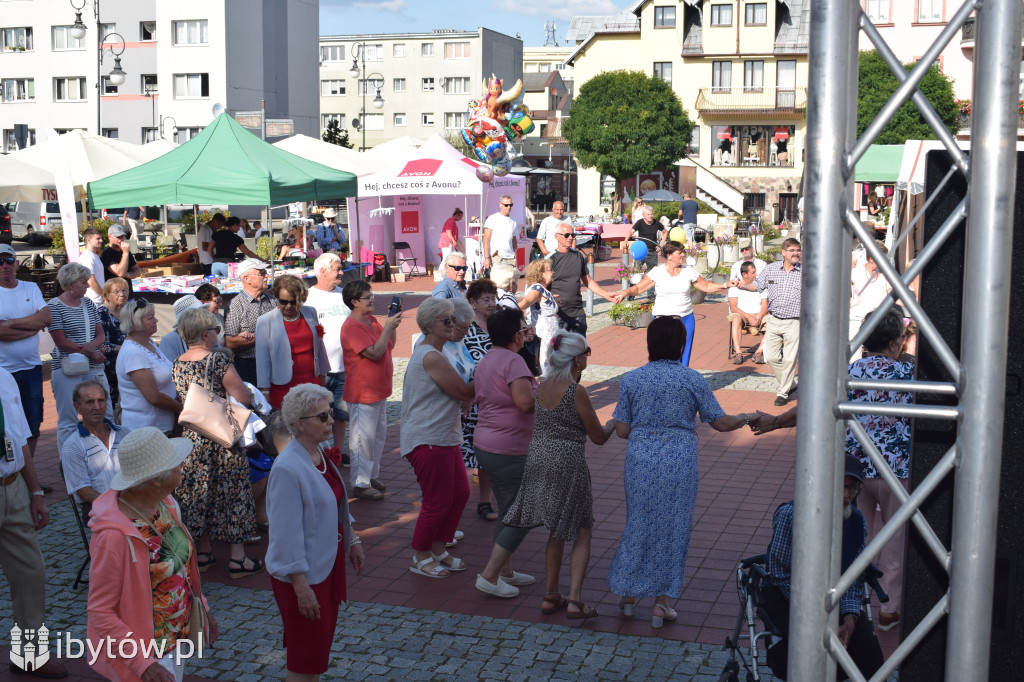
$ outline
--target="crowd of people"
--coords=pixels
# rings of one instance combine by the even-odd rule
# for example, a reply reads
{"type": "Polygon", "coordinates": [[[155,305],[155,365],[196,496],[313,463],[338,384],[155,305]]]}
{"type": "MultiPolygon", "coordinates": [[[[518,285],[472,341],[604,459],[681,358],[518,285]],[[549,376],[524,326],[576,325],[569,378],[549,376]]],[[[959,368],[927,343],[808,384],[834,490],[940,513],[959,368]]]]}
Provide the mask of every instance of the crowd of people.
{"type": "MultiPolygon", "coordinates": [[[[340,602],[345,599],[345,562],[361,572],[364,556],[349,513],[348,499],[382,501],[387,489],[381,475],[399,310],[380,321],[374,314],[374,288],[361,278],[341,286],[341,259],[326,252],[314,262],[315,285],[285,274],[267,286],[268,266],[249,257],[236,268],[243,288],[224,309],[218,290],[209,284],[175,302],[176,327],[157,344],[156,307],[130,290],[132,263],[123,256],[101,280],[87,260],[62,266],[57,276],[64,293],[45,303],[36,285],[15,279],[14,249],[0,244],[0,348],[4,353],[0,386],[9,457],[0,470],[5,497],[15,492],[8,484],[21,475],[23,494],[13,501],[28,523],[17,539],[29,558],[23,571],[4,570],[17,593],[15,619],[28,624],[42,622],[43,570],[34,531],[48,520],[32,458],[42,419],[42,371],[36,334],[47,328],[55,346],[51,373],[61,464],[67,487],[91,517],[93,561],[89,600],[89,637],[121,636],[127,629],[172,648],[179,639],[216,638],[216,620],[202,593],[201,574],[218,561],[213,542],[225,545],[232,579],[268,571],[284,626],[290,679],[317,679],[326,669],[340,602]],[[274,412],[290,437],[262,477],[254,473],[242,437],[226,445],[193,422],[179,419],[195,386],[268,419],[274,412]],[[249,557],[246,544],[266,533],[270,537],[266,557],[249,557]],[[148,554],[150,568],[144,575],[134,553],[148,554]]],[[[795,425],[795,415],[725,414],[703,376],[688,366],[694,331],[690,288],[751,294],[759,310],[729,306],[740,326],[765,327],[764,357],[780,379],[778,406],[792,389],[799,338],[800,243],[783,241],[783,262],[762,265],[747,255],[728,285],[707,282],[685,263],[683,244],[660,237],[661,255],[639,283],[613,295],[590,277],[569,223],[548,224],[548,256],[528,265],[525,291],[518,297],[514,231],[506,228],[511,199],[503,196],[500,211],[485,222],[484,241],[491,276],[466,283],[466,255],[458,250],[457,211],[451,218],[441,280],[414,313],[419,332],[403,377],[399,455],[410,463],[423,495],[412,539],[410,573],[439,580],[470,568],[450,551],[464,535],[457,527],[477,481],[475,507],[479,517],[494,524],[493,547],[474,584],[479,591],[510,599],[538,579],[513,569],[514,554],[532,527],[547,529],[542,612],[580,621],[599,614],[583,597],[594,524],[593,495],[584,444],[625,438],[626,523],[607,580],[624,616],[633,616],[640,600],[649,599],[653,627],[678,617],[673,605],[682,589],[697,491],[697,424],[724,432],[748,426],[758,433],[795,425]],[[613,301],[655,289],[655,318],[647,331],[648,363],[622,377],[612,418],[602,424],[581,379],[591,356],[580,287],[613,301]],[[568,590],[560,578],[566,542],[570,544],[568,590]]],[[[915,369],[903,317],[890,310],[865,343],[865,357],[851,364],[851,377],[909,378],[915,369]]],[[[183,669],[169,657],[100,658],[96,669],[121,679],[180,680],[183,669]]],[[[907,477],[906,420],[874,418],[863,424],[902,481],[907,477]]],[[[870,259],[861,259],[853,283],[861,322],[889,294],[870,259]]],[[[883,485],[865,484],[885,520],[899,504],[883,485]]],[[[206,250],[218,264],[219,247],[239,224],[225,221],[206,250]]],[[[901,395],[865,394],[852,399],[902,401],[901,395]]],[[[96,255],[96,236],[85,231],[86,252],[96,255]]],[[[851,435],[848,452],[869,462],[851,435]]],[[[869,465],[857,480],[879,480],[869,465]]],[[[895,550],[884,561],[899,576],[895,550]]],[[[890,627],[900,618],[892,611],[881,620],[890,627]]],[[[650,207],[640,207],[641,221],[649,222],[650,207]]]]}

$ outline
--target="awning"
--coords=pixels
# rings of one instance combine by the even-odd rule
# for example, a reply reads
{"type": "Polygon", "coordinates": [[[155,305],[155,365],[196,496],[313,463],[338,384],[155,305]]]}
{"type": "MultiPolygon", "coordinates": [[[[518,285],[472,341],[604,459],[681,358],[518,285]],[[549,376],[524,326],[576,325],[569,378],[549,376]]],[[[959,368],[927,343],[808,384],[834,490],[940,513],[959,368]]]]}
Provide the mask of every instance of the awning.
{"type": "Polygon", "coordinates": [[[895,183],[899,177],[901,165],[904,154],[904,145],[871,145],[855,166],[855,181],[860,182],[874,182],[895,183]]]}

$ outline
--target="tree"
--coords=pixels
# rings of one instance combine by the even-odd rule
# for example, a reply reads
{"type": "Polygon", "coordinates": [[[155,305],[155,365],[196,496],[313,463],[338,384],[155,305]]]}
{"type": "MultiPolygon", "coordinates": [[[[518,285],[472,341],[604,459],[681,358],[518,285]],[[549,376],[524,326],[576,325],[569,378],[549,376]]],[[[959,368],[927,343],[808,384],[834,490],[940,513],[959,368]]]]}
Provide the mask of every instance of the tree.
{"type": "Polygon", "coordinates": [[[337,120],[331,118],[326,129],[322,135],[322,140],[329,143],[334,144],[351,149],[353,145],[349,141],[348,131],[341,128],[337,120]]]}
{"type": "Polygon", "coordinates": [[[678,97],[666,81],[638,71],[617,70],[602,73],[582,85],[571,107],[568,120],[563,122],[562,131],[581,166],[595,168],[600,174],[614,177],[621,188],[621,180],[640,174],[668,168],[688,153],[693,124],[685,112],[678,97]]]}
{"type": "MultiPolygon", "coordinates": [[[[859,61],[857,132],[860,136],[900,85],[895,77],[876,50],[860,52],[859,61]]],[[[936,112],[946,128],[954,135],[959,129],[959,111],[953,95],[952,79],[941,72],[937,65],[933,64],[919,84],[919,88],[936,112]]],[[[901,107],[875,140],[876,144],[902,144],[909,139],[936,139],[935,135],[911,100],[901,107]]],[[[904,65],[908,72],[914,67],[914,63],[904,65]]]]}

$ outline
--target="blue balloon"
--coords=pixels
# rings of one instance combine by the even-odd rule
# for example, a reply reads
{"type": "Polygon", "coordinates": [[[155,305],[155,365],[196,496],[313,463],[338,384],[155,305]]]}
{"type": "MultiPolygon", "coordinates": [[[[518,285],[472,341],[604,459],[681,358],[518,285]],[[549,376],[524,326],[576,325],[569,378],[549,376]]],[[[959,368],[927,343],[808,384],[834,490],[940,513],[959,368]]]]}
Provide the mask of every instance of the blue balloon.
{"type": "Polygon", "coordinates": [[[647,256],[648,250],[647,244],[642,241],[635,241],[630,246],[630,252],[635,261],[643,260],[647,256]]]}

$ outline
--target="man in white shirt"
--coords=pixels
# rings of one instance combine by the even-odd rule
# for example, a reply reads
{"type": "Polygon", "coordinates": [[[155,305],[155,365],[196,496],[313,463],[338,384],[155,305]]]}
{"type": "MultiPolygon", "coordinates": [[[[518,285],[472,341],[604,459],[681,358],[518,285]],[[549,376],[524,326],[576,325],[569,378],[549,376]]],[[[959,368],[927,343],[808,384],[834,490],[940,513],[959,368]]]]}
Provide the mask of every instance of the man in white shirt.
{"type": "Polygon", "coordinates": [[[104,386],[99,381],[89,380],[77,385],[73,392],[73,404],[80,417],[77,429],[62,445],[60,452],[68,494],[74,494],[79,502],[90,504],[110,487],[110,481],[119,470],[118,447],[124,435],[131,432],[106,419],[108,395],[104,386]]]}
{"type": "Polygon", "coordinates": [[[212,240],[213,233],[219,230],[225,225],[226,221],[224,215],[218,212],[212,217],[210,221],[200,227],[197,235],[198,253],[202,269],[204,275],[212,275],[213,254],[209,252],[209,247],[212,240]]]}
{"type": "Polygon", "coordinates": [[[564,210],[564,204],[560,201],[555,201],[552,207],[552,214],[542,221],[537,233],[536,239],[537,245],[543,257],[548,259],[557,249],[557,245],[556,228],[563,222],[564,210]]]}
{"type": "Polygon", "coordinates": [[[22,417],[26,419],[29,430],[27,445],[30,453],[34,455],[40,427],[43,419],[43,382],[42,363],[39,353],[38,333],[51,324],[51,314],[37,285],[16,279],[17,263],[14,249],[9,245],[0,243],[0,367],[11,374],[19,389],[19,403],[24,409],[22,417]]]}
{"type": "MultiPolygon", "coordinates": [[[[727,316],[731,326],[732,341],[735,354],[732,363],[738,365],[743,363],[743,355],[740,344],[740,336],[745,327],[752,328],[751,333],[756,333],[762,329],[764,319],[768,311],[768,294],[767,290],[760,292],[744,290],[738,287],[730,287],[728,291],[728,299],[730,311],[727,316]]],[[[757,272],[755,265],[750,261],[740,262],[740,278],[744,284],[751,285],[756,278],[757,272]]],[[[762,343],[754,354],[763,356],[763,338],[762,343]]]]}
{"type": "Polygon", "coordinates": [[[750,240],[740,240],[740,258],[732,265],[730,273],[730,280],[740,279],[741,275],[741,267],[743,263],[749,261],[754,263],[756,271],[759,275],[767,263],[759,258],[755,258],[753,247],[750,240]]]}
{"type": "MultiPolygon", "coordinates": [[[[49,513],[43,499],[44,493],[36,475],[33,457],[26,442],[31,435],[20,400],[19,387],[9,372],[0,368],[0,413],[3,417],[3,431],[0,435],[0,518],[0,543],[5,559],[2,564],[3,573],[10,588],[13,621],[23,631],[38,631],[45,621],[45,604],[46,570],[40,550],[37,533],[49,523],[49,513]]],[[[33,671],[37,677],[58,678],[68,675],[66,669],[52,654],[48,661],[33,671]]],[[[19,673],[24,671],[12,663],[12,671],[19,673]]]]}
{"type": "Polygon", "coordinates": [[[105,283],[104,267],[100,257],[103,246],[103,238],[99,230],[90,226],[83,231],[82,236],[84,243],[78,262],[88,267],[92,274],[88,282],[88,288],[85,294],[97,307],[103,303],[103,287],[105,283]]]}
{"type": "Polygon", "coordinates": [[[335,446],[343,452],[343,465],[347,465],[349,456],[345,452],[345,439],[349,416],[343,397],[345,378],[343,355],[340,335],[342,325],[351,312],[344,302],[340,285],[342,277],[342,266],[338,254],[328,252],[321,255],[314,262],[314,271],[317,277],[317,283],[309,288],[306,304],[317,309],[318,319],[325,332],[323,339],[331,369],[326,376],[325,387],[333,393],[334,397],[332,408],[334,416],[333,433],[335,446]]]}
{"type": "Polygon", "coordinates": [[[493,255],[495,262],[503,262],[516,268],[516,234],[518,227],[515,221],[509,215],[513,205],[512,198],[508,195],[503,195],[500,199],[499,212],[491,215],[486,220],[483,227],[483,263],[485,268],[491,268],[493,255]]]}

